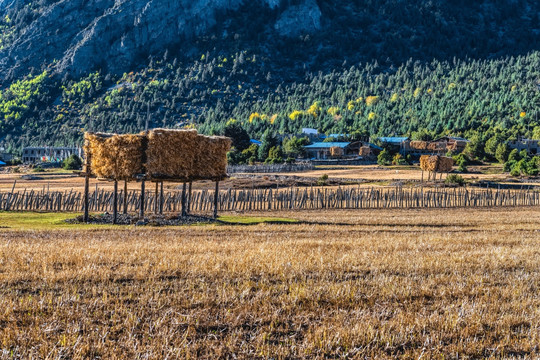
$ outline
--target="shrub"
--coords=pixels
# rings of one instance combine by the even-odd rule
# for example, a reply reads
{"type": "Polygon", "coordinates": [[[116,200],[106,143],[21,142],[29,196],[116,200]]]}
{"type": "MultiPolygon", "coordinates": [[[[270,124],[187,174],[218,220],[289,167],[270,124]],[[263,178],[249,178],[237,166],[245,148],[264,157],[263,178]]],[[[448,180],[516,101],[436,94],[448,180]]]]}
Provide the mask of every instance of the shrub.
{"type": "Polygon", "coordinates": [[[445,183],[450,184],[458,184],[456,185],[462,186],[465,184],[465,180],[462,176],[455,174],[452,174],[448,175],[445,181],[445,183]]]}
{"type": "Polygon", "coordinates": [[[329,177],[328,176],[327,174],[323,174],[322,176],[318,178],[317,183],[317,185],[322,186],[326,185],[329,177]]]}
{"type": "Polygon", "coordinates": [[[394,155],[392,162],[393,165],[407,165],[407,162],[399,153],[394,155]]]}
{"type": "Polygon", "coordinates": [[[77,155],[73,154],[62,162],[62,168],[66,170],[80,170],[82,167],[82,161],[77,155]]]}

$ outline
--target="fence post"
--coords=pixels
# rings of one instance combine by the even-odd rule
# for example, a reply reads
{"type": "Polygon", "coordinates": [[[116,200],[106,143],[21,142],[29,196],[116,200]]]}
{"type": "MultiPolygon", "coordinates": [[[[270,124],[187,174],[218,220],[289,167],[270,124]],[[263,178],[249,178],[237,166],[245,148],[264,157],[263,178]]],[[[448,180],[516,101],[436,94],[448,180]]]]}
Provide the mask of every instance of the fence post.
{"type": "Polygon", "coordinates": [[[124,180],[124,191],[123,208],[123,214],[127,214],[128,198],[127,184],[127,180],[124,180]]]}
{"type": "Polygon", "coordinates": [[[219,181],[216,181],[215,184],[214,205],[214,211],[213,216],[215,220],[217,218],[218,210],[218,204],[219,186],[219,181]]]}
{"type": "Polygon", "coordinates": [[[139,215],[140,219],[143,219],[144,217],[145,197],[145,181],[146,180],[142,179],[141,184],[140,207],[139,211],[139,215]]]}
{"type": "Polygon", "coordinates": [[[187,215],[186,202],[186,182],[183,182],[182,193],[182,217],[184,217],[187,215]]]}
{"type": "Polygon", "coordinates": [[[114,182],[114,186],[113,203],[113,224],[116,224],[117,222],[118,208],[118,182],[115,178],[114,182]]]}

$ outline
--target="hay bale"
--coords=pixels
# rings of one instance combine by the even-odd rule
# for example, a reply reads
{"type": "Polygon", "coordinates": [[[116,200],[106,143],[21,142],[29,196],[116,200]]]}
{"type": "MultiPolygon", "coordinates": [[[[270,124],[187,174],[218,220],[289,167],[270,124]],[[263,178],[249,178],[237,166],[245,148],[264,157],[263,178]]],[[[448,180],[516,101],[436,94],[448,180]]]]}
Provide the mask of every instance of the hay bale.
{"type": "Polygon", "coordinates": [[[143,135],[128,134],[122,135],[99,133],[85,133],[85,153],[90,158],[89,169],[87,169],[91,175],[101,178],[121,180],[130,180],[144,172],[143,161],[143,144],[145,140],[143,135]]]}
{"type": "Polygon", "coordinates": [[[343,148],[336,146],[330,148],[330,155],[333,157],[339,157],[344,155],[344,151],[343,148]]]}
{"type": "Polygon", "coordinates": [[[425,141],[411,141],[410,143],[410,147],[417,150],[426,150],[428,145],[429,144],[425,141]]]}
{"type": "Polygon", "coordinates": [[[444,142],[430,142],[427,147],[428,150],[433,151],[444,151],[446,148],[446,143],[444,142]]]}
{"type": "Polygon", "coordinates": [[[160,180],[178,180],[189,181],[192,176],[192,171],[195,159],[197,154],[206,150],[197,141],[198,135],[196,130],[155,129],[148,132],[147,136],[148,140],[148,144],[146,152],[146,166],[147,174],[151,179],[160,180]]]}
{"type": "Polygon", "coordinates": [[[453,168],[454,163],[453,159],[449,157],[444,157],[436,155],[430,156],[424,155],[420,157],[420,166],[422,170],[432,172],[436,171],[437,172],[448,172],[452,171],[452,166],[453,168]]]}
{"type": "Polygon", "coordinates": [[[437,170],[438,172],[445,173],[451,172],[454,164],[454,160],[450,157],[440,157],[437,170]]]}
{"type": "Polygon", "coordinates": [[[420,166],[423,171],[429,171],[428,168],[428,161],[430,157],[429,155],[423,155],[421,156],[420,157],[420,166]]]}
{"type": "Polygon", "coordinates": [[[362,146],[359,150],[359,156],[370,156],[372,152],[371,153],[371,148],[368,146],[362,146]]]}
{"type": "Polygon", "coordinates": [[[218,136],[210,136],[198,135],[196,139],[197,145],[197,150],[195,154],[194,164],[191,175],[194,180],[199,179],[203,179],[220,180],[226,177],[227,173],[227,152],[230,150],[232,142],[230,138],[218,136]]]}

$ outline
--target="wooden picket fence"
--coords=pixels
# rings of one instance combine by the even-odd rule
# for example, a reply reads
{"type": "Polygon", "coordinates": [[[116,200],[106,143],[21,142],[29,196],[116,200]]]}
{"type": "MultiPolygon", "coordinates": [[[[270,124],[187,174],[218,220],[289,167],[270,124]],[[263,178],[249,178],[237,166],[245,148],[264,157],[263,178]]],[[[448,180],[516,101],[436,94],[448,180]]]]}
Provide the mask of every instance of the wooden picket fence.
{"type": "MultiPolygon", "coordinates": [[[[407,189],[402,187],[388,188],[368,188],[352,187],[338,188],[316,187],[293,187],[281,189],[267,189],[223,190],[218,192],[218,210],[223,211],[258,211],[281,210],[330,209],[366,209],[423,208],[486,207],[535,206],[540,205],[540,191],[535,189],[518,190],[454,188],[429,189],[420,187],[407,189]]],[[[73,191],[56,192],[51,191],[20,190],[0,192],[0,210],[9,211],[34,211],[83,212],[83,192],[73,191]]],[[[164,193],[163,203],[159,204],[161,197],[152,191],[146,191],[144,198],[144,209],[148,212],[156,212],[173,213],[181,211],[182,194],[178,191],[164,193]]],[[[213,211],[214,197],[214,190],[194,190],[191,197],[187,200],[189,211],[196,213],[206,213],[213,211]]],[[[89,212],[113,212],[113,191],[97,190],[89,193],[89,212]]],[[[136,190],[127,192],[119,191],[118,211],[137,212],[141,206],[141,192],[136,190]],[[123,200],[127,194],[127,202],[123,200]],[[123,208],[124,202],[128,207],[123,208]]]]}
{"type": "Polygon", "coordinates": [[[291,172],[298,172],[312,170],[316,168],[310,161],[309,163],[280,164],[256,165],[229,165],[227,168],[227,174],[248,173],[268,173],[291,172]]]}

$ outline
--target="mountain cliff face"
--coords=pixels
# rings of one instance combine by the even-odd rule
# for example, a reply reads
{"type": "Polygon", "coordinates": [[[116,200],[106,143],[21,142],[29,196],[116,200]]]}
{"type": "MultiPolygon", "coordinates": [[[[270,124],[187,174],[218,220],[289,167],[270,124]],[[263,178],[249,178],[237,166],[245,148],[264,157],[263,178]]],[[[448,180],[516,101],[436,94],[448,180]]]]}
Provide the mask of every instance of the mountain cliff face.
{"type": "MultiPolygon", "coordinates": [[[[242,11],[245,0],[64,0],[46,2],[33,12],[34,19],[21,29],[18,37],[0,51],[0,73],[5,74],[6,79],[16,78],[26,73],[30,68],[39,69],[45,64],[51,64],[53,71],[57,73],[67,73],[76,77],[98,68],[114,73],[120,73],[127,70],[136,60],[179,44],[185,48],[189,48],[189,40],[196,36],[204,35],[217,24],[218,18],[225,22],[227,13],[242,11]]],[[[280,36],[295,36],[316,31],[320,28],[321,12],[315,0],[302,0],[293,4],[279,0],[251,0],[263,9],[270,9],[278,13],[273,24],[268,24],[267,29],[275,31],[280,36]]],[[[22,4],[14,0],[0,0],[0,9],[7,10],[22,4]]],[[[256,21],[269,22],[269,18],[256,21]]]]}

